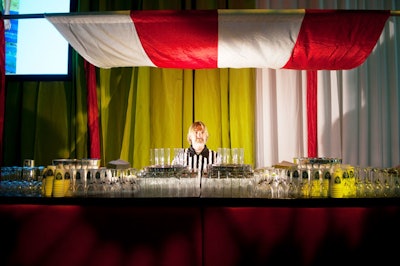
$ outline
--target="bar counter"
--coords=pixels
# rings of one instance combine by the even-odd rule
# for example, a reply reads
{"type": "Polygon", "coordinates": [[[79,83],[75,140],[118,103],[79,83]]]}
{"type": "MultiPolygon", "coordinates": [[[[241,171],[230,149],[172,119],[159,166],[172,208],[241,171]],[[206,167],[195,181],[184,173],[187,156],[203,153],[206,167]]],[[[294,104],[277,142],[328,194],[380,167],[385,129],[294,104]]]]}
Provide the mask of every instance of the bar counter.
{"type": "Polygon", "coordinates": [[[71,197],[57,198],[35,197],[0,197],[0,225],[2,230],[0,256],[2,265],[185,265],[211,266],[218,265],[354,265],[385,265],[398,260],[398,247],[397,243],[400,238],[400,198],[342,199],[272,199],[250,198],[204,198],[198,197],[176,198],[133,198],[71,197]]]}
{"type": "Polygon", "coordinates": [[[297,208],[316,208],[345,207],[349,208],[354,207],[377,207],[400,206],[400,197],[376,198],[309,198],[287,199],[251,198],[244,198],[192,197],[183,197],[179,198],[167,197],[142,197],[138,198],[132,197],[64,197],[57,198],[53,197],[14,197],[0,196],[0,205],[22,204],[33,205],[66,205],[89,206],[101,206],[118,207],[122,206],[141,207],[194,207],[198,208],[215,207],[274,207],[297,208]]]}

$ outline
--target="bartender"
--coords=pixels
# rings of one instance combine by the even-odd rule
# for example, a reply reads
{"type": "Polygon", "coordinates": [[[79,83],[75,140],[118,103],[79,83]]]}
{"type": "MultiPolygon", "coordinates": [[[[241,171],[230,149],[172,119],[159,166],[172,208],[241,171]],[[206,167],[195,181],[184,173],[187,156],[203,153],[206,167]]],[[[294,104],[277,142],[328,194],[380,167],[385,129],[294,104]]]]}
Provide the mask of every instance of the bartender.
{"type": "Polygon", "coordinates": [[[208,165],[217,163],[218,153],[215,151],[209,149],[206,144],[209,136],[207,128],[205,124],[201,121],[195,121],[189,128],[187,136],[187,139],[190,145],[190,147],[184,150],[185,157],[184,162],[185,166],[188,166],[190,170],[206,172],[208,165]]]}

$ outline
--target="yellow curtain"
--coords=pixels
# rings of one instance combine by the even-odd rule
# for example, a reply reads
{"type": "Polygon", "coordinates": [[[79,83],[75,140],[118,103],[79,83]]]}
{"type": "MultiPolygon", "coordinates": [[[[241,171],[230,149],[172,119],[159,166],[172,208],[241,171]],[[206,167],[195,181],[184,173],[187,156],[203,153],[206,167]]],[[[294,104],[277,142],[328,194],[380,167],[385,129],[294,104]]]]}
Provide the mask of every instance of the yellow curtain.
{"type": "Polygon", "coordinates": [[[134,167],[139,169],[149,164],[149,152],[151,148],[170,148],[185,147],[189,145],[186,139],[187,130],[192,122],[196,120],[202,120],[208,126],[210,137],[207,145],[216,151],[218,147],[245,147],[245,162],[252,165],[254,161],[254,112],[255,74],[253,69],[238,69],[188,70],[162,69],[142,67],[139,68],[120,68],[109,70],[101,69],[99,77],[99,94],[102,141],[102,157],[105,162],[118,159],[129,161],[134,167]]]}

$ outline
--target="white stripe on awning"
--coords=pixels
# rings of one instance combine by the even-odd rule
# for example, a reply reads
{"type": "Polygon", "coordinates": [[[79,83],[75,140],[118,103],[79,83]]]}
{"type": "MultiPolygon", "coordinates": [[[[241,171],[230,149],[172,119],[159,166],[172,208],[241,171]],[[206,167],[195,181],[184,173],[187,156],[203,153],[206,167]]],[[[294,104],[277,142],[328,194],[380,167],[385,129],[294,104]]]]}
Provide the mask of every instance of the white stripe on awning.
{"type": "Polygon", "coordinates": [[[218,67],[222,68],[235,66],[235,68],[258,67],[262,68],[266,66],[277,69],[281,68],[286,64],[290,57],[298,36],[304,15],[304,11],[293,14],[287,13],[273,13],[266,11],[259,10],[259,11],[252,10],[248,12],[241,11],[237,12],[230,10],[218,10],[218,31],[219,36],[218,47],[218,67]]]}
{"type": "Polygon", "coordinates": [[[45,16],[57,29],[77,52],[89,62],[101,68],[106,68],[130,66],[138,65],[139,66],[155,66],[145,52],[138,36],[133,22],[130,16],[130,11],[125,12],[97,15],[88,15],[53,16],[49,15],[45,16]]]}

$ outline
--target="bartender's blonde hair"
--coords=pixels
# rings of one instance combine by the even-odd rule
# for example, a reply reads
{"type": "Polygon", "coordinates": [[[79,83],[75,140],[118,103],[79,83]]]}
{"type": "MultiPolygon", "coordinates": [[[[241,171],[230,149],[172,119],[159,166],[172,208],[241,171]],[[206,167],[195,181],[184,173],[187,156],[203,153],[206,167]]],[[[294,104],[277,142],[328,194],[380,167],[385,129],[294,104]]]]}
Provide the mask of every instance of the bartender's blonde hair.
{"type": "Polygon", "coordinates": [[[201,121],[197,121],[193,123],[192,124],[189,128],[187,136],[187,141],[188,139],[189,144],[191,144],[191,137],[196,134],[197,131],[203,131],[203,132],[205,135],[207,141],[209,135],[208,132],[206,125],[201,121]]]}

